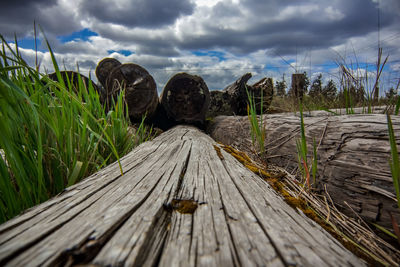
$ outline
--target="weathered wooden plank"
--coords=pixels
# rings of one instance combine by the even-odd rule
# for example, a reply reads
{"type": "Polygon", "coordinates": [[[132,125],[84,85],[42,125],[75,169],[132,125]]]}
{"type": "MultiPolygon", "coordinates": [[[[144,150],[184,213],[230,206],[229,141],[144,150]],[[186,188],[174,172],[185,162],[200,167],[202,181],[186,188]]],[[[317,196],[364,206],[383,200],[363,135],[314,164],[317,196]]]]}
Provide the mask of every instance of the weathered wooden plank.
{"type": "MultiPolygon", "coordinates": [[[[398,220],[400,220],[400,213],[397,207],[394,187],[389,165],[390,155],[390,149],[386,118],[385,114],[365,114],[334,116],[326,112],[305,113],[304,120],[310,161],[312,156],[312,146],[314,137],[318,148],[318,171],[317,184],[319,189],[324,193],[324,184],[327,184],[328,191],[334,202],[340,208],[349,216],[355,216],[354,211],[368,222],[377,223],[391,230],[392,228],[389,212],[398,220]],[[347,204],[351,205],[352,211],[347,204]]],[[[289,171],[295,171],[298,166],[296,142],[300,137],[300,117],[288,114],[274,114],[264,116],[264,122],[266,126],[266,137],[265,148],[268,162],[285,168],[289,171]]],[[[250,125],[247,117],[234,117],[222,116],[214,119],[214,123],[209,130],[212,137],[216,140],[228,145],[232,145],[244,150],[248,150],[253,147],[250,134],[250,125]]],[[[398,144],[400,144],[400,117],[394,115],[392,118],[398,144]]]]}
{"type": "Polygon", "coordinates": [[[258,265],[285,266],[295,264],[303,266],[362,266],[363,262],[353,255],[315,223],[287,205],[279,195],[265,182],[243,166],[224,150],[218,155],[215,149],[216,143],[209,137],[193,127],[180,126],[167,131],[154,140],[138,147],[121,161],[125,174],[119,174],[118,165],[114,164],[95,174],[78,184],[67,189],[60,195],[36,207],[0,226],[0,266],[48,266],[86,264],[123,266],[196,266],[253,266],[258,265]]]}

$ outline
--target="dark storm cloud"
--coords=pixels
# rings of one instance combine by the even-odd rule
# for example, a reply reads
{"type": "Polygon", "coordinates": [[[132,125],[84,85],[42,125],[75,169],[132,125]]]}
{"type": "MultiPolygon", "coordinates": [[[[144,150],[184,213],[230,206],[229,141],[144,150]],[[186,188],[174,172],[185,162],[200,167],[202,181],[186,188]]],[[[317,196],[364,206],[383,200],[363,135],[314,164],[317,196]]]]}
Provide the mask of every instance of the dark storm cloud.
{"type": "Polygon", "coordinates": [[[99,1],[83,1],[81,4],[81,9],[86,11],[89,15],[94,17],[99,21],[117,24],[132,27],[159,27],[174,23],[176,19],[183,15],[190,15],[193,11],[195,6],[191,1],[185,0],[145,0],[121,1],[97,0],[99,1]]]}
{"type": "MultiPolygon", "coordinates": [[[[221,2],[213,7],[212,13],[217,22],[221,15],[236,17],[241,25],[246,25],[241,29],[223,29],[216,23],[204,23],[204,28],[207,32],[207,36],[197,36],[187,32],[180,45],[181,48],[188,49],[213,48],[217,47],[224,48],[236,53],[244,54],[256,51],[260,49],[270,49],[271,53],[285,55],[298,53],[311,48],[328,48],[345,42],[348,38],[362,36],[378,30],[378,4],[371,1],[362,0],[318,1],[267,1],[247,0],[234,7],[228,2],[221,2]],[[252,17],[244,16],[251,13],[252,17]]],[[[399,15],[385,9],[381,9],[381,29],[399,22],[399,15]]]]}
{"type": "Polygon", "coordinates": [[[12,38],[16,33],[19,38],[25,37],[29,33],[33,32],[33,25],[34,21],[42,26],[46,33],[50,35],[53,34],[69,34],[80,27],[79,22],[76,20],[75,15],[72,11],[64,8],[61,8],[56,0],[37,0],[33,1],[27,0],[18,0],[14,1],[4,1],[1,3],[0,16],[0,33],[7,38],[12,38]]]}

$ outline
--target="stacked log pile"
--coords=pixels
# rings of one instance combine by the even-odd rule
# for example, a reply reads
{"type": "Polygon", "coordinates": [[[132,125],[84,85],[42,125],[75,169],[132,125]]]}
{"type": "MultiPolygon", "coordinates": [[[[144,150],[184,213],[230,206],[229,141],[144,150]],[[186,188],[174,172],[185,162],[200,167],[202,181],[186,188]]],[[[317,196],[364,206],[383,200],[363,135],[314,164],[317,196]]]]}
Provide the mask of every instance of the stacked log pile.
{"type": "Polygon", "coordinates": [[[175,125],[184,123],[203,127],[207,118],[222,115],[247,115],[248,96],[254,98],[258,112],[261,112],[261,105],[264,112],[271,103],[273,94],[273,83],[271,78],[264,78],[251,86],[246,84],[252,75],[247,73],[221,91],[214,91],[210,92],[204,80],[199,76],[183,73],[179,73],[172,76],[165,86],[159,99],[154,79],[147,70],[137,64],[121,64],[117,59],[107,58],[100,61],[96,69],[96,75],[99,81],[103,85],[105,93],[105,104],[108,108],[111,102],[117,97],[121,90],[125,90],[125,99],[128,105],[128,111],[132,121],[139,121],[145,115],[149,123],[153,123],[155,126],[165,130],[175,125]]]}

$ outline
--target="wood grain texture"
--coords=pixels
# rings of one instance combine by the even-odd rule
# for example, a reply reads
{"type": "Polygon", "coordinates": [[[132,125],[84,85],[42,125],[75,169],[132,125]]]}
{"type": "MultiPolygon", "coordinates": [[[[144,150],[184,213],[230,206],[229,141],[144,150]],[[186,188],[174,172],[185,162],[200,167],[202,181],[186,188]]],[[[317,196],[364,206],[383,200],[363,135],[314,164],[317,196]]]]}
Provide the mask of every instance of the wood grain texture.
{"type": "Polygon", "coordinates": [[[61,194],[0,226],[0,266],[69,266],[79,264],[93,264],[97,266],[290,266],[364,266],[363,262],[348,251],[320,227],[301,213],[288,206],[278,194],[265,182],[242,165],[229,154],[222,150],[219,156],[214,147],[215,143],[209,136],[190,126],[178,126],[164,133],[152,141],[142,144],[121,160],[125,175],[121,175],[117,164],[113,164],[75,185],[68,188],[61,194]]]}
{"type": "MultiPolygon", "coordinates": [[[[334,116],[321,112],[304,113],[304,119],[310,162],[312,155],[312,145],[314,137],[318,148],[318,187],[323,192],[323,185],[327,184],[327,189],[335,204],[339,207],[348,215],[354,217],[358,215],[368,222],[377,223],[391,230],[392,228],[389,212],[400,222],[400,214],[397,204],[389,165],[390,155],[390,149],[386,118],[385,114],[365,114],[334,116]]],[[[266,158],[268,162],[285,168],[289,171],[295,171],[298,165],[297,158],[296,142],[300,137],[300,117],[292,114],[268,115],[264,117],[266,128],[266,158]]],[[[222,116],[216,118],[209,129],[211,137],[222,143],[235,146],[242,150],[250,151],[252,144],[249,125],[247,117],[234,117],[222,116]]],[[[392,116],[393,124],[398,146],[400,143],[400,120],[399,116],[392,116]]]]}

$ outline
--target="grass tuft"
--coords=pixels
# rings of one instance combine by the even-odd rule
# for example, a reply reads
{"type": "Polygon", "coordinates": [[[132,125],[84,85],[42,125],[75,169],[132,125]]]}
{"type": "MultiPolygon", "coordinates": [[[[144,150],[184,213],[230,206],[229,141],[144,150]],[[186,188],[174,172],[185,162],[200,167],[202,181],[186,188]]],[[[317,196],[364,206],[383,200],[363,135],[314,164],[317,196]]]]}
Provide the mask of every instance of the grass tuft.
{"type": "Polygon", "coordinates": [[[265,152],[265,138],[266,132],[265,125],[263,122],[263,93],[261,90],[261,97],[260,101],[261,109],[260,116],[257,115],[256,103],[255,100],[254,95],[253,95],[248,91],[246,86],[246,92],[248,97],[248,101],[247,112],[251,127],[251,134],[253,146],[256,146],[256,142],[260,153],[262,156],[265,152]]]}
{"type": "Polygon", "coordinates": [[[118,160],[121,172],[122,168],[119,158],[131,151],[133,147],[146,140],[152,135],[152,129],[144,126],[143,121],[135,132],[130,124],[123,91],[107,113],[102,105],[99,94],[90,82],[87,89],[82,79],[78,74],[78,85],[74,85],[71,80],[64,81],[60,73],[55,56],[49,44],[46,40],[57,76],[59,81],[53,81],[46,75],[39,72],[38,67],[32,68],[24,61],[18,50],[18,41],[13,45],[8,44],[0,34],[2,44],[0,54],[0,135],[0,223],[5,221],[17,215],[22,211],[46,200],[62,191],[65,187],[76,183],[110,163],[118,160]]]}

